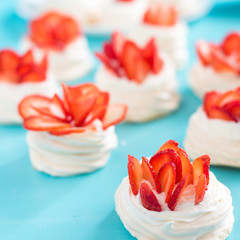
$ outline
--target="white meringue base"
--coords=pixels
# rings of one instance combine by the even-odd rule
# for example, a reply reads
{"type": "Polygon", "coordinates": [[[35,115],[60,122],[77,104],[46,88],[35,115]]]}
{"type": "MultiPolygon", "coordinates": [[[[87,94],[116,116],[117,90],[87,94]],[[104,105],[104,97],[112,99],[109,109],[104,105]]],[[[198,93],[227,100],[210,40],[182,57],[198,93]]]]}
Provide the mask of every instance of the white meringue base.
{"type": "Polygon", "coordinates": [[[41,82],[35,83],[10,84],[6,82],[1,82],[0,85],[0,123],[3,124],[10,124],[14,123],[18,124],[22,123],[22,119],[19,114],[18,111],[18,105],[23,98],[29,95],[37,94],[42,95],[49,97],[51,97],[56,93],[58,92],[58,87],[53,76],[49,75],[48,75],[46,80],[41,82]]]}
{"type": "Polygon", "coordinates": [[[128,105],[128,110],[127,115],[125,120],[129,122],[142,122],[151,120],[156,118],[161,117],[175,110],[179,105],[180,97],[177,92],[177,88],[178,84],[176,78],[174,69],[170,62],[164,57],[164,66],[160,73],[155,75],[151,74],[147,78],[142,84],[138,84],[125,78],[119,78],[113,73],[104,66],[100,67],[95,77],[95,81],[99,88],[110,93],[111,98],[110,99],[111,103],[122,103],[128,105]]]}
{"type": "Polygon", "coordinates": [[[216,165],[222,165],[236,167],[240,167],[240,122],[225,121],[220,119],[209,119],[201,106],[197,111],[197,112],[192,115],[190,119],[184,144],[185,149],[191,158],[194,159],[201,155],[206,154],[210,156],[211,160],[211,164],[216,165]]]}
{"type": "Polygon", "coordinates": [[[68,176],[95,171],[104,166],[107,162],[109,158],[111,150],[117,146],[117,138],[113,127],[109,127],[106,131],[88,131],[77,134],[70,134],[62,136],[55,136],[45,132],[36,132],[30,131],[27,136],[27,140],[30,150],[30,158],[33,166],[36,170],[44,172],[53,176],[68,176]]]}
{"type": "Polygon", "coordinates": [[[203,201],[197,205],[194,204],[194,197],[181,205],[179,201],[179,203],[174,211],[166,210],[159,212],[146,210],[142,205],[139,193],[136,197],[131,193],[130,195],[130,187],[128,177],[124,178],[117,190],[115,196],[115,200],[116,210],[122,221],[126,229],[135,237],[139,240],[198,240],[225,240],[231,232],[234,221],[232,198],[229,189],[216,179],[213,173],[210,173],[210,182],[203,201]]]}
{"type": "MultiPolygon", "coordinates": [[[[93,67],[93,61],[91,53],[88,46],[87,40],[85,37],[81,36],[68,45],[64,50],[59,52],[55,51],[49,51],[49,68],[52,73],[58,81],[70,81],[85,76],[93,67]]],[[[35,56],[40,56],[44,53],[42,49],[38,48],[29,38],[25,38],[22,42],[22,49],[26,50],[33,47],[35,56]]]]}
{"type": "Polygon", "coordinates": [[[240,76],[235,75],[231,73],[218,73],[212,68],[203,66],[199,61],[198,63],[194,65],[190,72],[189,79],[189,83],[191,87],[194,92],[199,98],[203,98],[206,93],[210,91],[214,91],[215,90],[221,92],[226,92],[226,91],[235,89],[240,86],[240,76]]]}
{"type": "Polygon", "coordinates": [[[167,27],[156,26],[148,24],[141,23],[141,24],[135,26],[129,31],[128,36],[140,45],[144,46],[152,37],[154,37],[159,51],[167,53],[177,69],[181,68],[185,65],[188,58],[187,43],[187,31],[188,31],[186,23],[180,21],[173,26],[167,27]]]}

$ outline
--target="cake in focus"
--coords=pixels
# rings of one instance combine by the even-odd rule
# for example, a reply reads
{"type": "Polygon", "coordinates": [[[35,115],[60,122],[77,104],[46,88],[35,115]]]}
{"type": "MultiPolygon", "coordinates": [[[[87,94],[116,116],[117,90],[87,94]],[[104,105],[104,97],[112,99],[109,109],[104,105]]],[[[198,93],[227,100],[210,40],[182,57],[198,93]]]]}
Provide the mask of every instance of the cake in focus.
{"type": "Polygon", "coordinates": [[[0,122],[6,124],[17,123],[21,123],[21,118],[18,113],[18,103],[26,96],[32,94],[40,94],[51,97],[57,90],[57,85],[54,78],[49,74],[47,64],[47,59],[45,55],[41,58],[36,58],[33,54],[32,49],[21,55],[18,54],[12,50],[8,49],[0,50],[0,118],[0,122]]]}
{"type": "Polygon", "coordinates": [[[207,153],[211,158],[211,163],[217,165],[223,165],[235,167],[240,167],[240,87],[235,90],[231,90],[224,93],[213,91],[206,94],[204,98],[203,105],[194,113],[190,119],[185,140],[185,147],[191,158],[194,158],[200,154],[207,153]]]}
{"type": "Polygon", "coordinates": [[[93,61],[88,46],[87,40],[83,34],[78,23],[72,17],[56,12],[47,12],[47,13],[34,20],[30,24],[30,32],[24,38],[22,42],[22,48],[24,49],[33,48],[35,53],[39,55],[48,54],[49,62],[49,68],[57,80],[62,81],[74,80],[83,76],[90,71],[93,65],[93,61]]]}
{"type": "Polygon", "coordinates": [[[205,41],[199,41],[196,46],[196,48],[199,60],[192,69],[189,76],[190,80],[190,85],[193,90],[198,97],[202,98],[204,94],[210,91],[216,90],[222,92],[234,89],[240,86],[240,34],[236,32],[232,32],[226,36],[222,43],[219,44],[209,43],[205,41]]]}
{"type": "Polygon", "coordinates": [[[95,77],[96,84],[102,89],[108,91],[111,95],[111,103],[125,103],[128,107],[128,111],[126,121],[133,122],[139,122],[148,121],[168,114],[176,109],[179,105],[180,98],[177,92],[177,81],[174,68],[169,58],[163,54],[160,56],[154,39],[149,40],[144,47],[140,47],[120,33],[115,31],[112,36],[110,41],[105,43],[103,47],[103,52],[96,53],[96,55],[101,61],[103,63],[98,70],[95,77]]]}
{"type": "Polygon", "coordinates": [[[34,168],[54,176],[67,176],[94,171],[104,166],[108,160],[111,150],[117,146],[117,137],[113,127],[125,118],[127,107],[122,104],[109,105],[109,93],[100,91],[93,83],[86,83],[84,84],[70,87],[62,83],[63,95],[61,99],[56,93],[52,98],[48,98],[38,95],[29,96],[23,99],[19,105],[19,112],[24,121],[23,125],[26,129],[30,130],[27,135],[27,140],[30,150],[30,158],[34,168]]]}
{"type": "Polygon", "coordinates": [[[211,240],[222,239],[226,239],[230,233],[234,222],[232,199],[229,189],[217,180],[213,173],[209,171],[210,159],[208,155],[203,155],[197,158],[191,163],[185,151],[179,147],[177,141],[169,140],[149,159],[143,157],[141,163],[133,156],[128,155],[128,177],[125,177],[116,192],[115,197],[116,210],[127,230],[135,237],[142,240],[145,239],[158,240],[162,239],[169,240],[178,240],[206,239],[211,240]]]}

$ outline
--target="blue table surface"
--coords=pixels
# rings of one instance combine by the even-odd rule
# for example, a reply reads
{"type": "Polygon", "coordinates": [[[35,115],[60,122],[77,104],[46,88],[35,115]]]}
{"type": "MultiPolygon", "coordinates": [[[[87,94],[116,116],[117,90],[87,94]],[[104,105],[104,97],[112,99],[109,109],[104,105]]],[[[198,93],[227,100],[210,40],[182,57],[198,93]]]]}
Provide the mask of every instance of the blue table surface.
{"type": "MultiPolygon", "coordinates": [[[[20,126],[0,126],[0,239],[21,239],[72,240],[87,239],[91,240],[100,239],[133,239],[124,227],[115,211],[114,194],[121,181],[127,174],[127,154],[131,154],[139,158],[152,155],[164,142],[170,139],[175,139],[182,145],[188,123],[189,118],[201,103],[193,94],[188,85],[188,73],[191,66],[196,61],[195,44],[198,39],[204,39],[219,42],[224,35],[233,30],[240,30],[240,1],[215,1],[216,4],[206,18],[191,23],[188,38],[189,42],[188,46],[190,54],[189,61],[185,69],[178,73],[182,101],[179,109],[167,117],[143,124],[123,124],[116,127],[119,143],[118,148],[113,151],[108,164],[102,169],[96,172],[79,176],[63,178],[55,178],[33,170],[29,160],[28,149],[25,139],[26,131],[20,126]]],[[[0,3],[0,48],[9,47],[17,49],[19,41],[27,29],[27,22],[17,16],[14,12],[14,1],[2,1],[0,3]]],[[[233,199],[235,222],[232,232],[228,240],[240,240],[240,190],[240,169],[212,166],[211,169],[220,181],[226,185],[231,190],[233,199]]],[[[100,50],[102,43],[110,36],[88,36],[89,43],[92,51],[100,50]]],[[[99,64],[96,60],[96,67],[87,77],[71,83],[75,84],[93,80],[95,72],[99,64]]]]}

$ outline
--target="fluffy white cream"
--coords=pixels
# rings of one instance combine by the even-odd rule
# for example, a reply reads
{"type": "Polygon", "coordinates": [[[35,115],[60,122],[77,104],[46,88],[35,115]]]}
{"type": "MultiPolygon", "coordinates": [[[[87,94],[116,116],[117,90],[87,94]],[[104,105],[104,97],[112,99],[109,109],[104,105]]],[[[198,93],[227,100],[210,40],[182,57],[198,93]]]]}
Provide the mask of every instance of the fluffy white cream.
{"type": "Polygon", "coordinates": [[[187,26],[184,22],[180,21],[173,26],[166,27],[162,26],[156,26],[142,23],[135,26],[129,31],[128,36],[139,44],[144,45],[153,37],[154,37],[159,50],[167,53],[176,67],[179,68],[183,67],[186,62],[188,57],[187,44],[187,26]]]}
{"type": "Polygon", "coordinates": [[[240,86],[240,76],[236,75],[232,73],[219,73],[215,71],[212,67],[208,67],[204,66],[199,62],[198,63],[194,65],[190,72],[189,79],[190,86],[198,97],[202,98],[207,92],[215,90],[221,92],[226,92],[226,91],[235,89],[240,86]]]}
{"type": "MultiPolygon", "coordinates": [[[[93,68],[93,62],[86,38],[83,36],[81,36],[66,46],[66,48],[62,51],[54,51],[52,50],[48,52],[49,62],[49,68],[57,80],[62,81],[74,80],[75,79],[83,76],[93,68]]],[[[22,48],[25,50],[33,47],[35,56],[40,56],[44,53],[42,49],[38,48],[29,38],[24,38],[22,44],[22,48]]]]}
{"type": "Polygon", "coordinates": [[[209,119],[204,111],[201,106],[196,113],[194,113],[190,119],[188,127],[184,145],[186,150],[191,158],[194,159],[199,156],[204,154],[208,154],[211,159],[211,164],[233,166],[240,167],[240,122],[236,123],[236,122],[222,120],[220,119],[209,119]]]}
{"type": "Polygon", "coordinates": [[[97,72],[95,80],[100,89],[105,90],[109,92],[111,97],[110,101],[113,103],[123,103],[128,106],[128,110],[126,118],[126,121],[133,122],[141,122],[151,120],[155,118],[163,116],[167,114],[176,109],[179,105],[180,98],[177,92],[177,82],[174,69],[171,63],[165,56],[164,60],[164,64],[163,68],[159,74],[154,75],[152,74],[148,75],[146,80],[142,84],[138,84],[125,78],[119,78],[113,73],[103,66],[97,72]]]}
{"type": "Polygon", "coordinates": [[[27,140],[30,150],[30,158],[34,168],[39,171],[47,173],[53,176],[69,176],[94,171],[104,166],[108,161],[111,150],[117,146],[117,138],[113,126],[103,131],[99,126],[97,131],[93,131],[89,130],[85,132],[76,134],[71,134],[60,136],[55,136],[45,132],[36,132],[30,131],[27,136],[27,140]]]}
{"type": "Polygon", "coordinates": [[[32,83],[12,84],[5,82],[0,82],[0,123],[7,123],[5,124],[14,123],[20,123],[23,121],[22,120],[18,113],[18,105],[21,100],[25,97],[29,95],[36,94],[52,97],[54,93],[58,92],[58,88],[54,78],[50,75],[49,75],[45,81],[40,82],[36,83],[34,82],[32,83]]]}
{"type": "MultiPolygon", "coordinates": [[[[142,206],[139,194],[135,197],[133,194],[129,194],[129,189],[130,187],[128,177],[124,178],[116,192],[115,197],[116,210],[127,230],[135,237],[139,240],[199,240],[224,240],[230,234],[234,220],[231,194],[228,188],[226,187],[216,179],[212,172],[210,175],[210,182],[203,201],[197,205],[194,204],[194,197],[186,198],[183,202],[179,202],[175,210],[171,211],[166,207],[162,212],[150,211],[146,209],[142,206]]],[[[190,186],[184,191],[191,191],[191,186],[190,186]]],[[[182,194],[188,196],[187,192],[182,194]]]]}

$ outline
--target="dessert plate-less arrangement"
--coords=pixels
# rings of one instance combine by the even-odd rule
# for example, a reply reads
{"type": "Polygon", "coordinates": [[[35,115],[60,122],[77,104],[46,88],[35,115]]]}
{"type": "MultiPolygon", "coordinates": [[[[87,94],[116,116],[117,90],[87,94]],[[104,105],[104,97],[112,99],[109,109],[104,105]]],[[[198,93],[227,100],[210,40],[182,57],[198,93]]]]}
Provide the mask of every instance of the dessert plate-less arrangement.
{"type": "Polygon", "coordinates": [[[168,140],[150,159],[143,157],[141,163],[133,156],[128,155],[128,177],[124,178],[115,194],[116,210],[127,230],[135,237],[142,240],[148,239],[155,240],[161,239],[178,240],[209,239],[207,240],[226,239],[230,233],[234,222],[233,210],[231,194],[228,188],[218,181],[212,172],[209,171],[210,159],[208,155],[204,155],[197,158],[191,163],[185,151],[178,147],[178,143],[172,140],[168,140]]]}
{"type": "Polygon", "coordinates": [[[114,32],[110,41],[105,43],[103,48],[103,52],[96,53],[96,56],[100,59],[103,64],[97,71],[95,79],[96,84],[102,89],[111,93],[111,103],[125,103],[128,107],[128,112],[126,120],[130,122],[140,122],[147,121],[166,115],[173,111],[178,107],[180,98],[177,92],[177,82],[174,68],[169,58],[165,54],[160,55],[158,51],[154,39],[150,39],[144,47],[139,47],[136,43],[129,39],[119,32],[114,32]]]}
{"type": "Polygon", "coordinates": [[[125,118],[127,107],[121,104],[113,105],[109,105],[109,93],[100,91],[94,84],[88,83],[72,87],[62,84],[63,94],[63,99],[56,94],[51,98],[44,97],[40,95],[34,95],[24,98],[19,105],[19,112],[23,120],[23,125],[26,129],[30,130],[27,136],[27,140],[30,150],[30,158],[35,169],[49,174],[55,176],[68,176],[93,171],[105,165],[109,157],[111,150],[117,146],[117,138],[114,131],[114,125],[120,122],[125,118]]]}

